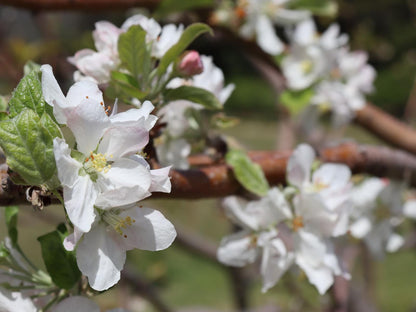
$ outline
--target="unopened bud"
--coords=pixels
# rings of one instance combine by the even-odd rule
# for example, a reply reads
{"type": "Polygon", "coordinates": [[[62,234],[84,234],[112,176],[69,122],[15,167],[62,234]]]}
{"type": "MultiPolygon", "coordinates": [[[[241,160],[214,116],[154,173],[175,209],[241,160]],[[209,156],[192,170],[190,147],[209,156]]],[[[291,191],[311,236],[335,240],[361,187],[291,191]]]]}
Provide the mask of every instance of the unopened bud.
{"type": "Polygon", "coordinates": [[[183,76],[193,76],[202,73],[203,69],[203,64],[200,57],[199,53],[196,51],[192,50],[190,51],[186,51],[182,56],[178,64],[177,69],[179,73],[183,76]]]}

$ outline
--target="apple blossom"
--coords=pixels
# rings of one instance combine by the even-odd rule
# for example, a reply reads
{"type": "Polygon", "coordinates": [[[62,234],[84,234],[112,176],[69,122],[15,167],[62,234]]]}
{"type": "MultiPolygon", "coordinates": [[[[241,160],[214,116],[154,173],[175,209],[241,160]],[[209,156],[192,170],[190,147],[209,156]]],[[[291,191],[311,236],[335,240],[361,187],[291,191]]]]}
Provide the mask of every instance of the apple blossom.
{"type": "Polygon", "coordinates": [[[120,274],[125,262],[127,250],[136,249],[155,251],[162,250],[168,248],[176,237],[176,232],[173,225],[158,211],[148,208],[144,208],[136,206],[127,206],[129,207],[113,208],[105,210],[97,209],[97,217],[89,232],[85,232],[76,227],[73,234],[69,235],[65,240],[64,245],[66,249],[73,250],[77,244],[76,253],[78,266],[82,273],[88,277],[89,283],[93,289],[101,291],[107,289],[117,283],[120,278],[120,274]]]}

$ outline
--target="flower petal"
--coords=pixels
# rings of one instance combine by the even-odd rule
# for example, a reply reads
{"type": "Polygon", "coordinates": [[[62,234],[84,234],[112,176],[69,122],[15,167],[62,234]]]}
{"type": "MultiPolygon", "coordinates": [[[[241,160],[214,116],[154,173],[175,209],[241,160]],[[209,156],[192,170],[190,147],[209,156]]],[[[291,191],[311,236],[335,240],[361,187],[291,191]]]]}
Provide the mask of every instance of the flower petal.
{"type": "Polygon", "coordinates": [[[69,88],[66,98],[70,106],[75,107],[79,105],[86,99],[90,99],[95,101],[99,103],[103,102],[103,98],[102,93],[99,89],[96,83],[89,81],[84,80],[76,83],[69,88]]]}
{"type": "Polygon", "coordinates": [[[172,243],[176,237],[176,231],[172,223],[163,216],[159,211],[148,208],[144,208],[134,207],[134,208],[122,211],[119,216],[124,219],[124,218],[129,217],[134,220],[131,226],[122,229],[124,234],[119,238],[123,240],[123,244],[127,250],[136,248],[144,250],[157,251],[168,248],[172,243]]]}
{"type": "Polygon", "coordinates": [[[256,23],[256,27],[257,41],[258,45],[266,52],[272,55],[277,55],[283,52],[284,46],[283,42],[277,36],[274,28],[272,23],[268,17],[264,15],[260,15],[256,23]]]}
{"type": "Polygon", "coordinates": [[[251,236],[249,231],[242,231],[223,238],[217,251],[217,258],[220,262],[230,266],[242,267],[249,263],[253,263],[256,259],[259,251],[257,245],[253,243],[253,236],[251,236]]]}
{"type": "Polygon", "coordinates": [[[88,277],[89,283],[92,288],[98,291],[106,290],[118,282],[120,278],[120,272],[123,268],[125,262],[126,256],[125,250],[119,246],[117,241],[111,236],[111,232],[107,232],[105,224],[99,224],[89,232],[85,234],[83,240],[79,243],[76,254],[78,267],[82,273],[88,277]]]}
{"type": "Polygon", "coordinates": [[[54,154],[57,168],[58,172],[58,177],[62,184],[69,187],[72,187],[78,178],[78,172],[82,165],[77,161],[70,156],[71,151],[68,146],[68,145],[63,139],[59,138],[55,138],[53,142],[54,146],[53,151],[54,149],[54,154]]]}
{"type": "Polygon", "coordinates": [[[64,186],[63,190],[64,192],[65,207],[69,218],[74,225],[84,232],[88,232],[90,230],[91,226],[95,219],[94,204],[98,195],[98,192],[95,187],[89,176],[79,176],[72,187],[64,186]]]}
{"type": "Polygon", "coordinates": [[[315,158],[315,153],[313,149],[309,145],[305,144],[300,144],[294,151],[291,156],[288,163],[287,168],[287,178],[289,183],[301,189],[305,183],[309,183],[312,164],[315,158]]]}
{"type": "Polygon", "coordinates": [[[151,176],[152,176],[152,180],[151,185],[149,189],[150,192],[159,192],[170,193],[171,191],[171,183],[170,179],[169,174],[171,167],[172,166],[168,166],[166,167],[162,167],[164,168],[150,170],[151,176]]]}

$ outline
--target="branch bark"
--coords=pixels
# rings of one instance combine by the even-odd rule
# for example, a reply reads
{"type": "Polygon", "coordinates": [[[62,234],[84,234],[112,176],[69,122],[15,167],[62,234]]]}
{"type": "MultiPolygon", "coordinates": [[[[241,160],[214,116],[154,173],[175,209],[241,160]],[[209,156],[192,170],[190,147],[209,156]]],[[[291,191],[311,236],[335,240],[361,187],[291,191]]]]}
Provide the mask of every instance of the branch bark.
{"type": "Polygon", "coordinates": [[[7,5],[30,10],[34,11],[67,10],[97,11],[112,10],[121,10],[133,7],[144,7],[152,9],[156,7],[162,0],[90,0],[0,0],[0,4],[7,5]]]}

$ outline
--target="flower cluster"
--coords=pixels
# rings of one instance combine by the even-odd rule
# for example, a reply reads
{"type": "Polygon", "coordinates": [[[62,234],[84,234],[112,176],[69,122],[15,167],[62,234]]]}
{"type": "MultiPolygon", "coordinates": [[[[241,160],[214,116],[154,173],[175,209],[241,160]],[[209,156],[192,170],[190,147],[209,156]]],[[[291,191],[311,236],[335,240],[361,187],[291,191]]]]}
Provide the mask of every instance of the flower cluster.
{"type": "Polygon", "coordinates": [[[125,32],[133,25],[139,25],[147,32],[146,41],[151,47],[151,56],[157,58],[161,58],[167,51],[171,47],[178,41],[183,31],[183,25],[177,26],[173,24],[169,24],[162,27],[153,19],[139,14],[127,19],[120,28],[107,21],[100,21],[95,24],[96,29],[93,33],[96,51],[89,49],[84,49],[77,52],[74,56],[69,58],[69,62],[76,66],[79,70],[74,73],[74,77],[76,81],[84,79],[88,79],[100,84],[109,82],[111,71],[116,70],[120,64],[120,60],[118,50],[118,40],[120,35],[125,32]]]}
{"type": "Polygon", "coordinates": [[[71,87],[65,97],[56,80],[49,65],[43,65],[41,69],[42,73],[42,88],[46,102],[53,107],[54,115],[59,123],[68,127],[73,137],[72,144],[70,139],[55,138],[53,145],[58,175],[63,187],[63,196],[66,212],[74,228],[74,233],[66,238],[65,247],[70,251],[76,247],[77,263],[82,273],[88,277],[90,286],[97,290],[104,290],[114,285],[119,279],[125,260],[127,250],[136,248],[155,251],[167,248],[172,242],[176,235],[174,227],[160,212],[135,204],[155,191],[170,192],[169,167],[151,170],[144,158],[140,155],[149,138],[149,131],[155,123],[157,118],[150,114],[154,106],[149,102],[145,102],[140,109],[133,109],[120,113],[114,108],[111,114],[104,104],[102,94],[95,83],[88,81],[77,82],[71,87]]]}
{"type": "Polygon", "coordinates": [[[293,31],[289,32],[290,42],[289,54],[282,60],[282,67],[289,89],[297,91],[313,87],[314,95],[311,100],[311,104],[316,105],[322,109],[330,109],[334,114],[334,120],[336,124],[341,124],[350,120],[354,115],[355,111],[363,108],[366,103],[364,95],[373,91],[373,82],[376,74],[374,68],[367,64],[368,55],[362,51],[351,52],[347,46],[348,38],[345,34],[340,34],[338,24],[331,25],[320,37],[317,32],[314,20],[308,19],[298,24],[293,31]]]}
{"type": "Polygon", "coordinates": [[[345,234],[348,230],[348,218],[351,206],[349,199],[351,189],[349,168],[344,165],[334,164],[325,164],[321,166],[311,175],[315,154],[311,147],[307,145],[300,145],[294,152],[289,161],[287,171],[287,179],[290,185],[283,190],[276,188],[271,188],[266,196],[257,201],[247,202],[236,197],[229,197],[224,200],[224,206],[230,219],[237,224],[244,230],[223,239],[218,251],[218,260],[226,264],[236,266],[242,266],[255,261],[258,255],[262,254],[261,267],[261,272],[263,279],[263,291],[266,291],[277,283],[280,278],[294,262],[304,271],[311,283],[317,287],[318,291],[322,294],[333,284],[335,274],[349,279],[349,274],[344,271],[335,254],[330,238],[345,234]]]}

